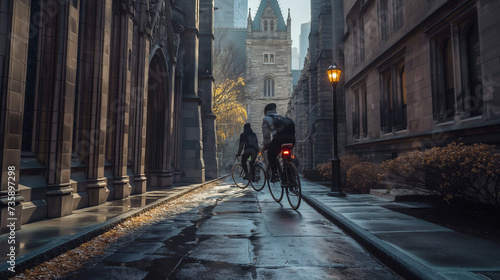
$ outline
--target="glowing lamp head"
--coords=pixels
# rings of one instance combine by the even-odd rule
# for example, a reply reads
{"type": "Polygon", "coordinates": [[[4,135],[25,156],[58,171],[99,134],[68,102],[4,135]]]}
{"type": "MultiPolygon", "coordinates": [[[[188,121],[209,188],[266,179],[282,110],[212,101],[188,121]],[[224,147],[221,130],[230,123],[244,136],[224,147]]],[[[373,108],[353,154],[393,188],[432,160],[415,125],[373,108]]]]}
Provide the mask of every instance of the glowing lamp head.
{"type": "Polygon", "coordinates": [[[336,85],[339,81],[340,79],[341,71],[334,62],[327,70],[327,72],[329,80],[332,85],[336,85]]]}
{"type": "Polygon", "coordinates": [[[283,153],[285,155],[289,155],[290,153],[290,151],[288,150],[284,150],[283,153]]]}

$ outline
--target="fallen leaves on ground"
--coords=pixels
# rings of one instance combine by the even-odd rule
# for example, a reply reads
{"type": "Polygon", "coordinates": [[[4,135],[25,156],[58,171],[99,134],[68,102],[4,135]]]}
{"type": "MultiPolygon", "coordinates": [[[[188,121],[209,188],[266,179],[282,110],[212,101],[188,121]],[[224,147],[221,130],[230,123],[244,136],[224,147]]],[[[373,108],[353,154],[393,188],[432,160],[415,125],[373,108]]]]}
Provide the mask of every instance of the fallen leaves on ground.
{"type": "Polygon", "coordinates": [[[8,279],[14,280],[25,279],[37,279],[44,280],[57,279],[68,273],[82,268],[87,261],[96,256],[104,254],[106,248],[113,242],[139,228],[161,219],[163,215],[177,207],[179,207],[200,193],[205,192],[213,188],[218,183],[212,183],[201,187],[165,204],[159,206],[145,212],[135,217],[132,217],[122,222],[110,230],[75,248],[37,266],[31,269],[28,269],[23,273],[8,279]]]}

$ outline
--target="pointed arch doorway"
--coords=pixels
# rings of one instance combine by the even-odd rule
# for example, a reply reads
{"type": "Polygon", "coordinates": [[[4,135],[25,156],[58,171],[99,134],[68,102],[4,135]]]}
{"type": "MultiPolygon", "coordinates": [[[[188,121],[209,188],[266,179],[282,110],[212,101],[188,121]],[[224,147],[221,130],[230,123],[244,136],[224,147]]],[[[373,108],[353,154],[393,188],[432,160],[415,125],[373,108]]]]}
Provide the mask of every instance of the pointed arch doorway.
{"type": "Polygon", "coordinates": [[[158,50],[153,56],[150,62],[148,77],[147,123],[146,130],[145,172],[147,177],[148,187],[162,187],[169,186],[172,182],[172,173],[169,169],[170,164],[168,159],[170,155],[169,147],[170,139],[169,125],[170,121],[169,77],[169,73],[165,58],[158,50]]]}

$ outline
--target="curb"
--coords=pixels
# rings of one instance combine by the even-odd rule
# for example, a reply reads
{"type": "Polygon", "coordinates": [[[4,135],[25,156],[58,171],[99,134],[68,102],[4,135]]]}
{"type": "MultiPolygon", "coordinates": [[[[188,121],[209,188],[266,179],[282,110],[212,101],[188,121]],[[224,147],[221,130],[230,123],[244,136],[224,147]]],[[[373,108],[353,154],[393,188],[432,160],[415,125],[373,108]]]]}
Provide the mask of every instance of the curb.
{"type": "Polygon", "coordinates": [[[27,269],[30,269],[67,251],[71,250],[99,235],[113,228],[113,227],[130,218],[138,216],[143,213],[160,206],[198,189],[206,185],[225,179],[228,175],[225,175],[213,180],[198,184],[193,184],[191,188],[173,195],[160,199],[145,206],[120,215],[110,219],[103,223],[88,227],[76,234],[64,237],[57,241],[51,242],[16,259],[15,272],[13,273],[7,269],[11,266],[7,263],[0,265],[0,279],[7,279],[8,277],[12,277],[22,272],[27,269]]]}
{"type": "Polygon", "coordinates": [[[446,279],[429,268],[416,261],[387,243],[381,240],[371,233],[365,230],[346,218],[340,214],[327,207],[317,200],[303,192],[302,197],[308,204],[317,210],[326,217],[343,230],[350,236],[356,240],[360,245],[395,272],[406,279],[433,280],[442,280],[446,279]]]}

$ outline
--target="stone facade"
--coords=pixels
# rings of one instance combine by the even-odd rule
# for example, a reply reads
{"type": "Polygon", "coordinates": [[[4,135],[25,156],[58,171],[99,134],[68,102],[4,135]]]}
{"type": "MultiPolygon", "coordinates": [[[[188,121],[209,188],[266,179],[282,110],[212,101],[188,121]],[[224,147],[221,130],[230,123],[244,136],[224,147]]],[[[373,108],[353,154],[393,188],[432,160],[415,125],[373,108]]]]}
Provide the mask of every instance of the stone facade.
{"type": "Polygon", "coordinates": [[[278,107],[277,109],[279,114],[285,114],[287,106],[292,90],[291,59],[292,48],[291,31],[291,20],[289,12],[286,24],[276,0],[262,0],[258,10],[254,19],[252,20],[250,13],[248,19],[248,33],[246,43],[246,90],[250,100],[247,105],[248,121],[257,135],[260,143],[262,140],[261,126],[264,115],[263,111],[265,106],[269,103],[276,103],[278,107]]]}
{"type": "Polygon", "coordinates": [[[308,52],[302,73],[289,105],[289,112],[305,117],[299,121],[297,153],[301,160],[301,169],[314,168],[315,164],[326,161],[317,151],[330,151],[328,141],[333,137],[326,126],[321,127],[322,121],[331,122],[327,92],[332,90],[326,78],[327,61],[334,62],[343,70],[340,83],[337,87],[339,110],[339,154],[352,153],[377,163],[409,151],[445,145],[454,141],[461,141],[467,144],[480,142],[500,146],[499,84],[500,62],[499,18],[495,16],[500,10],[500,4],[495,1],[469,1],[339,0],[311,0],[312,18],[308,52]],[[330,23],[322,20],[330,16],[330,23]]]}
{"type": "Polygon", "coordinates": [[[3,23],[0,28],[0,68],[1,84],[0,109],[1,231],[6,231],[7,217],[11,217],[8,206],[14,206],[18,229],[23,224],[49,217],[58,217],[72,214],[73,210],[143,193],[149,188],[169,186],[175,182],[203,182],[208,172],[211,178],[218,175],[215,153],[215,138],[214,119],[211,113],[211,54],[213,43],[213,0],[160,0],[40,1],[17,0],[1,2],[0,15],[3,23]],[[205,160],[213,167],[205,171],[205,160]],[[204,144],[208,152],[204,154],[204,144]]]}
{"type": "Polygon", "coordinates": [[[348,125],[346,151],[376,162],[392,158],[407,151],[445,145],[454,141],[461,141],[467,144],[482,142],[499,146],[500,142],[500,39],[500,20],[497,15],[500,11],[500,3],[496,1],[395,1],[380,0],[376,1],[349,1],[344,7],[346,30],[350,31],[345,37],[345,82],[347,121],[348,125]]]}
{"type": "MultiPolygon", "coordinates": [[[[311,27],[309,35],[309,47],[298,83],[293,92],[288,109],[293,118],[298,120],[297,125],[297,144],[294,152],[300,160],[299,170],[303,171],[312,169],[319,163],[329,162],[333,155],[333,89],[327,78],[326,71],[331,64],[335,62],[342,70],[343,66],[342,51],[334,42],[338,42],[342,40],[343,33],[337,30],[343,30],[343,22],[337,20],[339,11],[337,4],[342,6],[342,1],[333,1],[336,8],[332,10],[332,2],[328,0],[311,0],[311,27]]],[[[344,154],[345,136],[345,112],[343,108],[344,98],[341,82],[337,87],[337,95],[338,139],[339,154],[344,154]]]]}

